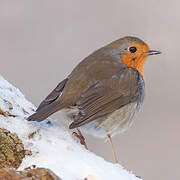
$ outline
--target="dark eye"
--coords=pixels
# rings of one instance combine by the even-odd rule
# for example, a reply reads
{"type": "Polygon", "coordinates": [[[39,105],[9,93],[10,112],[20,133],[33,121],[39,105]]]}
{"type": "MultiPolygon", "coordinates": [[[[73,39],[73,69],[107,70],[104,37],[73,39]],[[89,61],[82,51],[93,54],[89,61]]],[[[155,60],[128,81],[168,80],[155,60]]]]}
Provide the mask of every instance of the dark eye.
{"type": "Polygon", "coordinates": [[[135,47],[130,47],[129,50],[131,53],[135,53],[137,50],[137,48],[135,47]]]}

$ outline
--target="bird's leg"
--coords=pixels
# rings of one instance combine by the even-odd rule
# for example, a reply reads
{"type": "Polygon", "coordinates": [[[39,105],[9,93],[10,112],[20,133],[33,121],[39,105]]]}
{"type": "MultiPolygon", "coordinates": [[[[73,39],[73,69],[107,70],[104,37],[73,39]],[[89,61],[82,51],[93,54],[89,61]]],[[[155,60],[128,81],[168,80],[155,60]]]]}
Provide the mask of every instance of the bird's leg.
{"type": "Polygon", "coordinates": [[[0,115],[3,115],[4,117],[8,117],[8,114],[5,112],[0,108],[0,115]]]}
{"type": "Polygon", "coordinates": [[[87,143],[86,145],[85,139],[80,130],[77,128],[78,133],[74,132],[73,131],[73,135],[77,137],[80,141],[81,144],[85,146],[84,147],[88,150],[87,143]]]}
{"type": "Polygon", "coordinates": [[[112,150],[115,163],[118,163],[117,157],[114,146],[112,140],[111,136],[108,134],[107,135],[109,140],[112,147],[112,150]]]}
{"type": "Polygon", "coordinates": [[[80,130],[77,128],[77,129],[80,139],[81,142],[80,143],[85,146],[85,147],[88,151],[87,143],[86,145],[85,139],[80,130]]]}

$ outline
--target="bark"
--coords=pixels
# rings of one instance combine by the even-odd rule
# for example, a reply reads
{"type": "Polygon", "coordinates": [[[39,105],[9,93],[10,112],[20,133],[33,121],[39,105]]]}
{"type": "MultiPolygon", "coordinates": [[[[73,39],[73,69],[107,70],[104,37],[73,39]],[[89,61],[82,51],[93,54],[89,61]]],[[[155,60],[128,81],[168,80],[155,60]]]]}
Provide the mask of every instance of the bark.
{"type": "Polygon", "coordinates": [[[18,168],[20,165],[22,161],[22,160],[25,156],[26,151],[24,150],[24,146],[21,141],[16,134],[13,134],[5,129],[0,128],[0,168],[5,168],[3,167],[10,168],[18,168]]]}
{"type": "Polygon", "coordinates": [[[5,168],[1,169],[0,170],[0,180],[63,180],[61,179],[54,174],[51,170],[43,168],[31,169],[29,169],[17,172],[17,171],[11,169],[5,168]]]}

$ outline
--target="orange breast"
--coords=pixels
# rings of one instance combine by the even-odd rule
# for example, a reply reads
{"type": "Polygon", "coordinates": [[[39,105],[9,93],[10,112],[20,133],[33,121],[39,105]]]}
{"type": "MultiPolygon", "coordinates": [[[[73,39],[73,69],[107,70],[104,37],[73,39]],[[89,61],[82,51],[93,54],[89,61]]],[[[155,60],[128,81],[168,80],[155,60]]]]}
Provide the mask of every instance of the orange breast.
{"type": "Polygon", "coordinates": [[[129,52],[126,54],[121,55],[121,59],[122,61],[127,67],[134,68],[142,75],[142,76],[144,80],[144,65],[148,57],[148,56],[144,53],[149,51],[149,47],[146,45],[135,44],[134,46],[136,46],[138,50],[136,53],[133,53],[129,52]]]}

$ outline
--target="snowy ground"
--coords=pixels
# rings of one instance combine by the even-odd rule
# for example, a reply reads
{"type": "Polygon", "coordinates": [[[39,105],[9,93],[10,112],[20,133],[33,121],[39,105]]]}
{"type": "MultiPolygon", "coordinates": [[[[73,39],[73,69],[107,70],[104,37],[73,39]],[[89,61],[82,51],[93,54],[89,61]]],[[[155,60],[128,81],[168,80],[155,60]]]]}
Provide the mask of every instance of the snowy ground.
{"type": "Polygon", "coordinates": [[[4,79],[0,75],[0,108],[4,111],[16,116],[17,117],[5,117],[2,115],[0,115],[0,127],[8,130],[14,133],[16,133],[23,142],[25,146],[25,149],[29,149],[33,152],[33,156],[26,156],[23,161],[19,169],[21,170],[32,165],[36,165],[38,167],[42,167],[50,169],[64,180],[83,180],[86,178],[89,180],[111,180],[109,179],[118,180],[139,180],[136,176],[124,169],[121,165],[117,164],[113,164],[107,161],[91,152],[87,151],[83,146],[78,143],[74,137],[71,136],[72,132],[66,129],[60,121],[49,119],[47,119],[51,121],[51,124],[47,124],[47,120],[43,122],[39,123],[33,122],[27,122],[26,117],[33,113],[36,108],[33,104],[27,101],[22,93],[16,88],[10,84],[4,79]],[[32,132],[36,132],[34,138],[30,139],[28,137],[32,132]]]}

